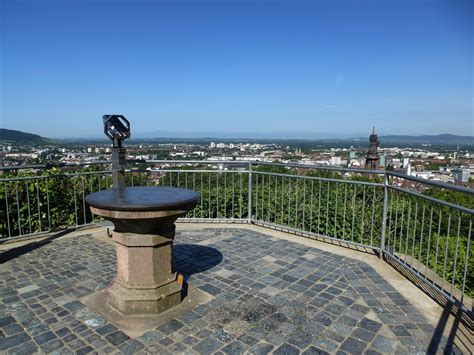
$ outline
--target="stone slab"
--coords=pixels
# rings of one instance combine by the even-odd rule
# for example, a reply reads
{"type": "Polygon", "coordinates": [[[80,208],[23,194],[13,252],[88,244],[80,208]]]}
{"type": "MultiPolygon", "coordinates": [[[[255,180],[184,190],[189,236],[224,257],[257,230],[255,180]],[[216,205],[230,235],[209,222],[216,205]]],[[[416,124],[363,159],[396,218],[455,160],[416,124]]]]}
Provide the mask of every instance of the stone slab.
{"type": "Polygon", "coordinates": [[[113,325],[131,338],[135,338],[140,336],[148,331],[156,328],[175,318],[182,316],[197,306],[210,301],[215,297],[195,287],[188,286],[187,296],[183,299],[182,303],[168,310],[157,315],[139,315],[127,316],[120,313],[106,304],[108,299],[107,290],[100,291],[87,296],[81,299],[81,302],[104,317],[113,325]]]}

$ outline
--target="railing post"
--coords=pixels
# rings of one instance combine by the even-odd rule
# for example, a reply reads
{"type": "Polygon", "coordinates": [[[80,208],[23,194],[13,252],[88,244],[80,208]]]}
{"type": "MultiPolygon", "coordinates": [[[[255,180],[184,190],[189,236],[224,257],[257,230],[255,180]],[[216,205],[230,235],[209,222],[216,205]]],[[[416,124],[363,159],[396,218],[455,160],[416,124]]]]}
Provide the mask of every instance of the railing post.
{"type": "Polygon", "coordinates": [[[385,247],[386,227],[387,212],[388,206],[388,190],[389,178],[387,173],[385,173],[384,176],[384,202],[383,206],[382,223],[381,243],[380,246],[382,253],[385,251],[385,247]]]}
{"type": "Polygon", "coordinates": [[[252,210],[252,162],[249,162],[248,173],[248,222],[250,225],[252,218],[251,212],[252,210]]]}

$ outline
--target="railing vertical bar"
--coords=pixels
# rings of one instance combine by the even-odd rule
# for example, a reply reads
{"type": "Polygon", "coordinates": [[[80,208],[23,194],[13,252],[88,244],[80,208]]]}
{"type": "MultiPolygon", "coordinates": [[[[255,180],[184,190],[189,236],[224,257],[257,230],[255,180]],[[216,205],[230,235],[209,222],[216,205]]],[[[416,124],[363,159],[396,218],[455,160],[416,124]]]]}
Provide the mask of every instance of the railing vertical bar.
{"type": "Polygon", "coordinates": [[[180,173],[178,170],[177,175],[177,187],[180,188],[180,173]]]}
{"type": "Polygon", "coordinates": [[[410,195],[408,203],[408,210],[406,235],[405,241],[405,245],[404,262],[407,263],[408,257],[408,241],[410,233],[409,234],[410,229],[410,225],[411,209],[411,205],[412,199],[410,195]]]}
{"type": "Polygon", "coordinates": [[[259,180],[259,175],[257,172],[255,175],[255,217],[258,221],[259,219],[259,193],[260,189],[259,180]]]}
{"type": "Polygon", "coordinates": [[[274,176],[274,190],[273,188],[274,196],[274,217],[273,219],[274,223],[277,223],[277,208],[278,186],[278,176],[274,176]]]}
{"type": "Polygon", "coordinates": [[[424,227],[425,213],[425,209],[426,205],[424,204],[423,203],[422,218],[421,228],[420,235],[420,240],[418,258],[417,269],[417,273],[420,274],[420,264],[422,256],[422,249],[423,241],[424,227]]]}
{"type": "MultiPolygon", "coordinates": [[[[196,180],[195,182],[196,178],[195,172],[194,170],[192,174],[193,180],[193,185],[192,183],[193,189],[195,192],[196,190],[196,180]]],[[[196,208],[194,208],[193,211],[193,218],[197,217],[196,216],[196,208]]],[[[202,195],[200,192],[200,199],[202,199],[202,195]]]]}
{"type": "Polygon", "coordinates": [[[204,190],[203,189],[203,174],[205,174],[201,172],[200,175],[200,190],[201,194],[200,198],[201,206],[201,214],[200,212],[201,216],[199,217],[203,218],[203,208],[204,210],[203,201],[203,194],[204,190]]]}
{"type": "Polygon", "coordinates": [[[402,203],[402,215],[400,228],[399,239],[399,246],[398,253],[401,253],[402,251],[402,247],[403,231],[405,212],[405,194],[403,194],[402,203]]]}
{"type": "Polygon", "coordinates": [[[265,221],[264,210],[264,205],[265,187],[265,175],[262,175],[261,178],[260,190],[261,194],[261,207],[260,205],[261,211],[261,217],[260,217],[262,221],[265,221]]]}
{"type": "Polygon", "coordinates": [[[438,232],[437,235],[437,240],[435,256],[435,262],[433,268],[433,272],[432,283],[434,286],[435,282],[435,275],[437,271],[437,264],[439,252],[440,236],[441,231],[442,211],[441,206],[439,209],[438,232]]]}
{"type": "Polygon", "coordinates": [[[449,211],[448,214],[448,225],[446,234],[445,249],[444,255],[443,272],[441,289],[444,291],[444,286],[446,274],[446,268],[448,256],[448,241],[450,233],[451,223],[451,211],[449,211]]]}
{"type": "Polygon", "coordinates": [[[355,184],[353,187],[354,192],[353,190],[352,207],[352,218],[351,235],[351,241],[354,241],[354,232],[355,214],[355,204],[357,193],[356,195],[357,190],[357,186],[355,184]]]}
{"type": "Polygon", "coordinates": [[[310,209],[310,232],[313,232],[313,219],[314,195],[314,180],[311,180],[311,188],[310,209]]]}
{"type": "Polygon", "coordinates": [[[240,191],[239,198],[239,214],[240,218],[243,218],[243,205],[242,207],[243,199],[242,182],[242,174],[240,171],[239,173],[240,186],[239,193],[240,191]]]}
{"type": "Polygon", "coordinates": [[[360,243],[363,244],[364,232],[365,213],[365,203],[366,191],[366,187],[367,186],[363,185],[362,205],[362,209],[361,228],[361,234],[360,243]]]}
{"type": "Polygon", "coordinates": [[[11,234],[10,219],[9,207],[8,200],[8,193],[7,182],[4,182],[5,198],[7,223],[7,227],[8,237],[11,238],[11,234]]]}
{"type": "Polygon", "coordinates": [[[77,204],[76,187],[76,178],[74,175],[73,180],[73,185],[74,203],[75,207],[74,211],[75,217],[76,226],[78,226],[78,209],[77,204]]]}
{"type": "Polygon", "coordinates": [[[336,182],[336,189],[335,202],[334,219],[334,238],[337,238],[337,230],[338,232],[337,225],[337,220],[338,208],[337,210],[338,204],[338,196],[339,184],[340,183],[336,182]]]}
{"type": "Polygon", "coordinates": [[[290,226],[291,224],[291,202],[290,198],[291,194],[291,182],[289,177],[288,180],[288,201],[288,221],[287,225],[290,226]]]}
{"type": "MultiPolygon", "coordinates": [[[[372,247],[373,243],[373,237],[374,225],[375,207],[376,192],[376,188],[377,187],[373,186],[372,205],[371,223],[370,238],[370,244],[372,247]]],[[[391,216],[390,214],[389,223],[390,225],[391,220],[391,216]]],[[[390,212],[391,214],[391,210],[390,208],[390,212]]],[[[390,231],[390,226],[389,229],[390,231]]]]}
{"type": "Polygon", "coordinates": [[[188,187],[188,172],[186,171],[184,172],[185,176],[185,189],[189,188],[188,187]]]}
{"type": "Polygon", "coordinates": [[[209,171],[208,176],[208,218],[211,218],[211,174],[209,171]]]}
{"type": "Polygon", "coordinates": [[[48,229],[51,230],[51,222],[50,207],[49,190],[49,183],[48,179],[45,180],[46,184],[46,189],[47,205],[48,223],[48,229]]]}
{"type": "Polygon", "coordinates": [[[304,179],[303,182],[303,203],[302,220],[302,230],[305,230],[305,218],[306,200],[306,179],[304,179]]]}
{"type": "Polygon", "coordinates": [[[388,235],[388,240],[384,248],[386,250],[390,248],[393,252],[392,239],[392,235],[391,230],[392,224],[393,204],[393,190],[389,190],[391,191],[388,193],[388,188],[386,193],[390,194],[390,198],[387,201],[387,206],[389,205],[389,201],[390,201],[390,205],[391,207],[389,213],[389,219],[388,217],[389,222],[388,229],[387,229],[385,234],[388,235]]]}
{"type": "Polygon", "coordinates": [[[267,221],[270,222],[271,222],[270,213],[271,207],[270,209],[271,201],[271,175],[269,175],[268,178],[267,200],[267,221]]]}
{"type": "Polygon", "coordinates": [[[235,216],[235,173],[233,170],[232,175],[232,218],[236,217],[235,216]]]}
{"type": "Polygon", "coordinates": [[[456,242],[455,253],[453,269],[453,274],[452,279],[450,293],[451,298],[453,294],[453,287],[455,280],[456,270],[458,253],[459,241],[460,237],[461,221],[461,215],[459,215],[458,218],[458,224],[456,242]]]}
{"type": "Polygon", "coordinates": [[[467,275],[467,270],[469,262],[469,257],[470,247],[471,237],[472,223],[472,219],[470,219],[469,226],[468,237],[467,241],[466,254],[464,270],[462,287],[461,290],[461,300],[459,301],[463,302],[464,298],[465,291],[465,287],[467,275]]]}
{"type": "Polygon", "coordinates": [[[346,227],[346,219],[347,201],[347,182],[345,182],[344,185],[344,203],[343,216],[342,227],[343,231],[342,235],[342,239],[345,240],[346,236],[345,237],[346,227]]]}
{"type": "Polygon", "coordinates": [[[295,217],[294,222],[295,220],[294,227],[297,228],[298,228],[298,210],[299,206],[298,199],[298,186],[299,178],[297,177],[294,179],[296,180],[295,189],[295,217]]]}
{"type": "Polygon", "coordinates": [[[38,181],[36,181],[36,187],[37,203],[38,215],[39,227],[39,231],[42,232],[41,212],[40,203],[39,189],[38,185],[38,181]]]}
{"type": "Polygon", "coordinates": [[[317,233],[320,234],[320,226],[321,208],[321,180],[319,180],[319,185],[318,202],[318,220],[317,233]]]}
{"type": "MultiPolygon", "coordinates": [[[[393,242],[392,247],[393,253],[394,255],[396,251],[397,241],[397,236],[398,218],[398,211],[399,195],[400,195],[397,191],[396,194],[396,201],[395,218],[395,222],[393,234],[393,242]]],[[[393,194],[393,191],[392,192],[393,194]]]]}
{"type": "Polygon", "coordinates": [[[15,182],[16,196],[17,211],[18,225],[18,230],[20,237],[22,234],[21,221],[20,210],[19,195],[18,186],[18,182],[15,182]]]}
{"type": "Polygon", "coordinates": [[[224,217],[222,218],[228,218],[227,213],[227,174],[224,167],[224,173],[223,171],[224,177],[224,201],[223,205],[224,209],[224,217]]]}
{"type": "Polygon", "coordinates": [[[252,217],[252,164],[253,163],[249,162],[248,173],[248,223],[251,223],[252,217]]]}
{"type": "Polygon", "coordinates": [[[281,177],[281,189],[280,193],[281,201],[281,211],[280,215],[281,225],[285,224],[284,223],[284,188],[285,184],[284,183],[285,177],[281,177]]]}
{"type": "Polygon", "coordinates": [[[329,227],[329,203],[330,187],[330,183],[328,180],[327,184],[326,201],[326,219],[325,232],[324,236],[329,236],[328,225],[329,227]]]}
{"type": "Polygon", "coordinates": [[[418,200],[416,200],[415,207],[414,221],[413,234],[413,239],[411,251],[411,256],[410,267],[413,271],[413,264],[414,254],[416,235],[417,226],[418,208],[418,200]]]}
{"type": "Polygon", "coordinates": [[[219,218],[219,193],[220,185],[219,178],[220,174],[219,169],[216,173],[216,217],[219,218]]]}
{"type": "Polygon", "coordinates": [[[432,222],[433,216],[433,205],[431,205],[430,219],[428,235],[427,250],[426,254],[425,269],[424,275],[425,281],[427,278],[428,266],[429,262],[430,250],[431,246],[432,226],[433,220],[432,222]]]}
{"type": "Polygon", "coordinates": [[[29,232],[31,235],[32,231],[31,216],[31,206],[29,194],[29,186],[27,181],[25,181],[26,195],[27,199],[28,215],[29,232]]]}
{"type": "Polygon", "coordinates": [[[87,222],[86,210],[85,201],[85,187],[84,180],[85,179],[81,178],[82,186],[82,197],[83,211],[84,221],[83,219],[83,224],[86,224],[87,222]]]}

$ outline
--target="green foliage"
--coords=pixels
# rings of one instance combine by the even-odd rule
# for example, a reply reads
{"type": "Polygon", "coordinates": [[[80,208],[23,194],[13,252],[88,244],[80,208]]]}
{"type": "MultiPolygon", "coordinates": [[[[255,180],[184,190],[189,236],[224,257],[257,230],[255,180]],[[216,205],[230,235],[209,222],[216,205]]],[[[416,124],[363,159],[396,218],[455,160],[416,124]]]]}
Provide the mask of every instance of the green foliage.
{"type": "MultiPolygon", "coordinates": [[[[196,208],[187,217],[209,219],[247,219],[250,215],[253,219],[270,224],[276,224],[329,237],[377,247],[381,245],[384,196],[383,185],[371,185],[366,182],[382,183],[382,177],[325,170],[294,169],[276,165],[254,166],[251,178],[246,171],[235,170],[199,172],[188,166],[161,173],[134,170],[126,173],[126,185],[131,186],[156,185],[189,188],[199,192],[201,196],[196,208]]],[[[390,189],[387,208],[385,247],[390,253],[404,262],[410,267],[431,279],[450,293],[451,282],[458,290],[463,288],[470,297],[474,296],[474,245],[468,241],[472,226],[472,215],[427,199],[390,189]],[[467,279],[463,285],[465,271],[467,279]]],[[[9,176],[3,175],[0,184],[0,231],[2,236],[14,236],[90,223],[94,218],[84,200],[88,193],[112,187],[110,172],[102,172],[98,166],[81,170],[80,175],[56,169],[35,173],[28,172],[13,176],[14,180],[5,180],[9,176]]],[[[433,198],[473,209],[474,201],[472,195],[445,189],[431,188],[422,192],[433,198]]]]}
{"type": "Polygon", "coordinates": [[[32,134],[19,131],[0,128],[0,141],[7,142],[19,143],[24,144],[28,144],[47,143],[48,141],[47,139],[35,134],[32,134]]]}

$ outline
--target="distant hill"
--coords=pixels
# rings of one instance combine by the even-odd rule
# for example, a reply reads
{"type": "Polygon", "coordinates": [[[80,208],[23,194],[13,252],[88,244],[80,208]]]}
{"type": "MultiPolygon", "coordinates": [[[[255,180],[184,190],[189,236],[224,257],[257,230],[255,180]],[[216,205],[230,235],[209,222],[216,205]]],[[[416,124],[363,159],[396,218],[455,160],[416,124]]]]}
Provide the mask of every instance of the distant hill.
{"type": "Polygon", "coordinates": [[[392,135],[384,136],[380,137],[381,142],[388,143],[420,144],[443,145],[474,145],[474,136],[463,136],[448,134],[441,134],[439,135],[423,135],[419,136],[401,135],[392,135]]]}
{"type": "Polygon", "coordinates": [[[48,143],[49,140],[38,135],[34,134],[27,133],[20,131],[0,128],[0,142],[10,143],[33,144],[44,143],[48,143]]]}

